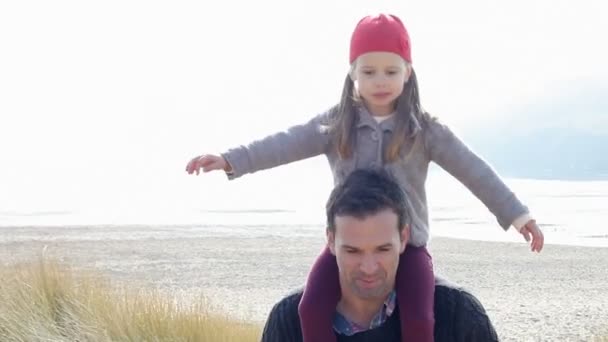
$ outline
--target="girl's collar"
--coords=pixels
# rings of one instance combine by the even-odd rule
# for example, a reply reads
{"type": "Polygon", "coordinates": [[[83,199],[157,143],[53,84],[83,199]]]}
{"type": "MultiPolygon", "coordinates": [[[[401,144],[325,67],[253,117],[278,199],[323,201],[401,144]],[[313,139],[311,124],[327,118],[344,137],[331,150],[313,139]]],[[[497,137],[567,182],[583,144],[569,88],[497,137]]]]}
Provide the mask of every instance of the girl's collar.
{"type": "Polygon", "coordinates": [[[394,126],[394,122],[395,112],[392,113],[386,116],[375,116],[370,113],[363,105],[356,106],[356,111],[358,115],[358,120],[357,127],[368,126],[374,128],[380,125],[383,129],[392,131],[394,126]]]}

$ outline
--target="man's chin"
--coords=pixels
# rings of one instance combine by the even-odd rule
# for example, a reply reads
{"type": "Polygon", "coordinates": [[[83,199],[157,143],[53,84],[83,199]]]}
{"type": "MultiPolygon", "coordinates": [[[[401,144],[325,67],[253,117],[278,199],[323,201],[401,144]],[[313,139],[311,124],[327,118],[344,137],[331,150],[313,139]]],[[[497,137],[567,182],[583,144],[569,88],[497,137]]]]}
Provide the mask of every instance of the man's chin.
{"type": "Polygon", "coordinates": [[[373,286],[370,284],[366,284],[358,285],[360,284],[355,284],[354,288],[356,295],[362,299],[375,299],[387,297],[390,291],[384,283],[380,283],[373,286]]]}

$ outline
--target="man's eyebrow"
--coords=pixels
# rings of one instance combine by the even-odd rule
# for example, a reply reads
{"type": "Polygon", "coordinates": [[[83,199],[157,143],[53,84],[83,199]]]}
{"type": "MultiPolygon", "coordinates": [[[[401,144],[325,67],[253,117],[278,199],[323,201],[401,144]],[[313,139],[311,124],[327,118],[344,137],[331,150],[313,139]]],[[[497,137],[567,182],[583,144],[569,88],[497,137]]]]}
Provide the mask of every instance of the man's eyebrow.
{"type": "Polygon", "coordinates": [[[345,249],[349,249],[358,250],[359,248],[345,244],[343,244],[342,243],[341,248],[345,249]]]}
{"type": "MultiPolygon", "coordinates": [[[[376,249],[379,249],[392,248],[392,244],[388,242],[387,243],[377,246],[376,249]]],[[[342,244],[340,247],[344,249],[360,250],[358,249],[360,248],[353,246],[351,246],[346,244],[342,244]]]]}

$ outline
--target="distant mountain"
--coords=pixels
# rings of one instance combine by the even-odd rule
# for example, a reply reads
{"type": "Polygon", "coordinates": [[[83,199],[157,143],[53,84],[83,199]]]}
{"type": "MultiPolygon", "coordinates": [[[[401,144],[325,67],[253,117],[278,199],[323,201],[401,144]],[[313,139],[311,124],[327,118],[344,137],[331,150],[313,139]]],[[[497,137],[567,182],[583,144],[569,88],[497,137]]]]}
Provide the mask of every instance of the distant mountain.
{"type": "Polygon", "coordinates": [[[514,108],[502,114],[498,120],[488,122],[481,128],[466,133],[463,137],[468,144],[488,161],[502,176],[522,178],[581,180],[608,179],[608,86],[586,84],[571,87],[563,93],[555,94],[549,99],[541,99],[524,107],[514,108]]]}

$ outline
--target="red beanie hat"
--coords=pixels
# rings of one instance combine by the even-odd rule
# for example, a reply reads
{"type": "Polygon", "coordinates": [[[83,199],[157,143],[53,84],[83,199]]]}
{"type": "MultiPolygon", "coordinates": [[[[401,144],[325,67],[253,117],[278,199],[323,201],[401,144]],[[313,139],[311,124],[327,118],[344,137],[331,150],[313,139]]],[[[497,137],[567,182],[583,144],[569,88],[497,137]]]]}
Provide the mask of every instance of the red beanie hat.
{"type": "Polygon", "coordinates": [[[394,15],[386,14],[378,14],[380,15],[367,16],[360,20],[355,28],[351,38],[350,51],[350,62],[351,64],[361,55],[368,52],[391,52],[399,55],[408,62],[412,64],[410,39],[406,29],[400,19],[394,15]]]}

